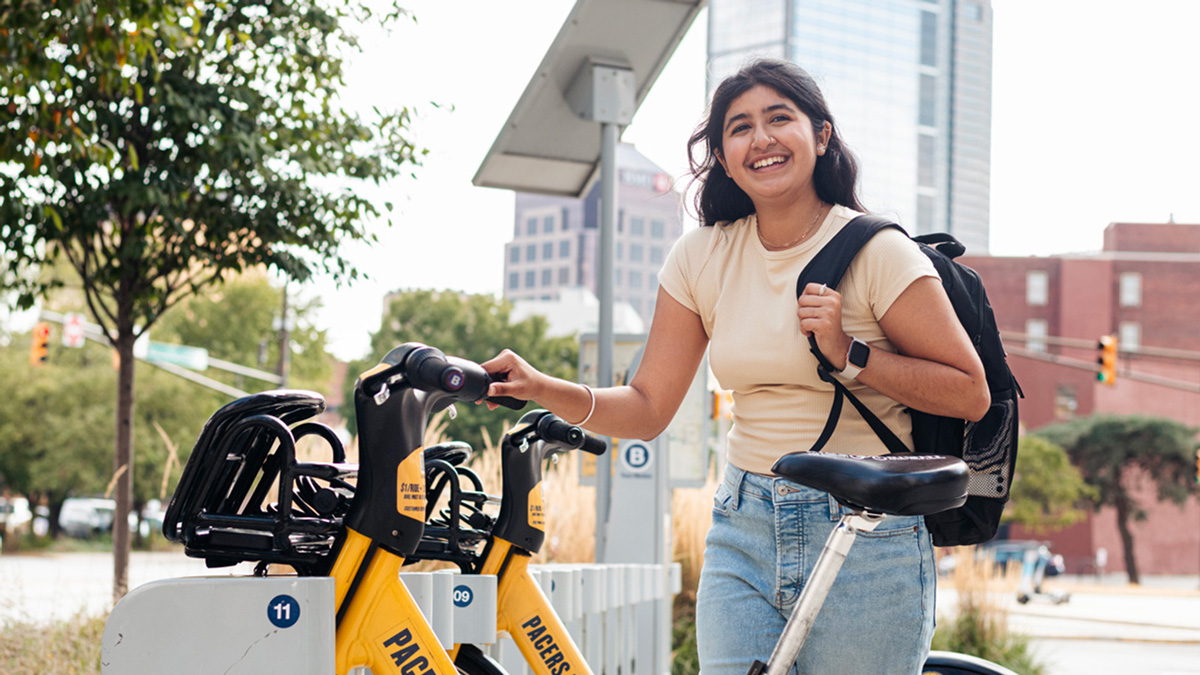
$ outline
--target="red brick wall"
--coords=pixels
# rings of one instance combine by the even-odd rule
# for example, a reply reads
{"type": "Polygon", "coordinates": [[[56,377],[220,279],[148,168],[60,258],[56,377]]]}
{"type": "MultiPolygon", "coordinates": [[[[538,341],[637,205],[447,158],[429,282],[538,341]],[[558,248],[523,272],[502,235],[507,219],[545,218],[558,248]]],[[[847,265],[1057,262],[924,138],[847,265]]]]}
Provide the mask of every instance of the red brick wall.
{"type": "Polygon", "coordinates": [[[1110,252],[1120,251],[1131,252],[1167,252],[1171,253],[1200,252],[1200,226],[1185,224],[1110,223],[1105,229],[1103,240],[1103,250],[1110,252]]]}

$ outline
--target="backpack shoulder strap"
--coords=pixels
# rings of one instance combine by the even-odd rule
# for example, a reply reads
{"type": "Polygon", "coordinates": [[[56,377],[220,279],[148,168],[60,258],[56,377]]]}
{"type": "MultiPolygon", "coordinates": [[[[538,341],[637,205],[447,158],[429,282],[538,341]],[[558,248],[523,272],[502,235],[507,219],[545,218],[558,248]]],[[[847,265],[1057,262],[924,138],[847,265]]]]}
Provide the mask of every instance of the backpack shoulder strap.
{"type": "MultiPolygon", "coordinates": [[[[853,259],[861,248],[880,230],[891,227],[904,231],[899,225],[883,217],[872,215],[857,216],[845,225],[817,254],[802,271],[798,277],[796,291],[798,298],[808,283],[821,283],[836,289],[853,259]]],[[[822,380],[831,384],[835,390],[833,405],[822,432],[810,451],[818,452],[827,444],[835,429],[840,416],[844,397],[852,404],[888,449],[891,453],[908,452],[907,448],[889,428],[884,424],[841,383],[834,374],[835,370],[819,349],[814,336],[809,336],[810,350],[818,360],[818,374],[822,380]]]]}
{"type": "Polygon", "coordinates": [[[891,227],[904,231],[900,225],[880,216],[872,215],[862,215],[851,220],[826,244],[800,273],[797,283],[797,298],[808,283],[822,283],[831,288],[836,289],[850,264],[861,248],[880,230],[891,227]]]}

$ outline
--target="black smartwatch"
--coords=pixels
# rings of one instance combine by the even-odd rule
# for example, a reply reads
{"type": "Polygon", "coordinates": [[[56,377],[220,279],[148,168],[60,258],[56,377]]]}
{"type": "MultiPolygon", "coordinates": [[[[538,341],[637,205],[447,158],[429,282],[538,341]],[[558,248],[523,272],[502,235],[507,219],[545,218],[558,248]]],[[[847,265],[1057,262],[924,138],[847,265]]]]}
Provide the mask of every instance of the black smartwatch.
{"type": "Polygon", "coordinates": [[[848,350],[846,358],[847,364],[840,374],[844,377],[850,379],[855,379],[867,365],[870,354],[870,348],[868,344],[857,338],[853,338],[848,350]]]}

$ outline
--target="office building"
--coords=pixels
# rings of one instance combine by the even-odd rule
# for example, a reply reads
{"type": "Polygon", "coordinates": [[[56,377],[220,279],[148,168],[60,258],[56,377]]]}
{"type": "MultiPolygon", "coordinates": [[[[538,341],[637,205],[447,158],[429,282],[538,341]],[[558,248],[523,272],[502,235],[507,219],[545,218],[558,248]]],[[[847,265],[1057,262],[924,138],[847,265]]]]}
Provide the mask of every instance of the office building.
{"type": "MultiPolygon", "coordinates": [[[[505,246],[504,297],[511,300],[561,300],[566,289],[582,287],[597,295],[600,202],[598,182],[584,199],[577,199],[516,192],[513,239],[505,246]]],[[[647,327],[652,316],[658,285],[658,273],[671,246],[682,233],[682,201],[668,174],[628,144],[618,146],[618,219],[616,237],[614,303],[629,303],[647,327]]]]}
{"type": "Polygon", "coordinates": [[[755,57],[772,57],[794,61],[814,76],[825,96],[845,141],[860,160],[860,194],[868,210],[896,217],[913,234],[938,231],[954,233],[974,255],[987,253],[989,225],[992,12],[990,0],[711,0],[709,7],[709,93],[724,78],[755,57]]]}

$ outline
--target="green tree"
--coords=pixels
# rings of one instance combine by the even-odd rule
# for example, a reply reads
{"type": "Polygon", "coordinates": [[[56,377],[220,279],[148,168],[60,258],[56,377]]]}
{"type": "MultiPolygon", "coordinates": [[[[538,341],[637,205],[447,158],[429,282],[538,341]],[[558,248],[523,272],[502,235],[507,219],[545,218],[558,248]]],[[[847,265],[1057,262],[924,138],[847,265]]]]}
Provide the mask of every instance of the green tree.
{"type": "MultiPolygon", "coordinates": [[[[10,393],[0,400],[0,484],[37,502],[44,499],[50,508],[51,533],[56,537],[59,508],[66,497],[104,495],[113,477],[110,429],[115,411],[115,379],[110,349],[92,343],[79,350],[54,346],[53,358],[45,366],[33,367],[27,362],[27,336],[0,350],[0,386],[10,393]]],[[[135,512],[150,499],[163,498],[163,484],[172,487],[179,474],[189,446],[196,439],[207,416],[220,403],[221,396],[151,367],[139,372],[137,386],[145,395],[136,410],[134,425],[136,454],[133,503],[135,512]],[[163,434],[179,449],[175,462],[168,461],[170,453],[163,434]]]]}
{"type": "Polygon", "coordinates": [[[1020,438],[1016,472],[1010,496],[1010,505],[1004,516],[1006,521],[1019,523],[1038,532],[1063,528],[1081,520],[1086,512],[1079,508],[1080,503],[1094,499],[1097,493],[1084,480],[1078,469],[1072,465],[1065,450],[1041,437],[1031,435],[1020,438]]]}
{"type": "MultiPolygon", "coordinates": [[[[393,348],[407,342],[419,342],[441,350],[446,354],[480,362],[490,359],[505,348],[512,349],[544,372],[567,379],[575,379],[578,365],[578,344],[575,337],[547,337],[547,320],[537,315],[515,323],[511,322],[511,304],[488,295],[472,295],[426,290],[401,292],[393,298],[380,328],[371,338],[371,357],[351,363],[348,373],[346,414],[348,429],[355,435],[356,427],[353,411],[353,386],[358,374],[377,363],[393,348]]],[[[523,414],[502,407],[490,412],[485,406],[458,405],[456,419],[449,423],[447,432],[450,437],[470,443],[478,450],[483,448],[483,428],[494,442],[505,426],[513,423],[523,414]]]]}
{"type": "MultiPolygon", "coordinates": [[[[365,225],[381,213],[361,192],[344,186],[393,178],[420,155],[407,137],[409,111],[376,111],[370,120],[339,109],[337,95],[343,81],[343,56],[358,46],[347,26],[374,18],[362,5],[335,0],[232,0],[225,2],[114,0],[82,3],[29,0],[0,8],[0,245],[9,264],[0,285],[18,288],[21,305],[28,308],[46,285],[23,274],[61,256],[78,272],[92,317],[103,327],[119,355],[114,466],[125,469],[117,484],[114,541],[114,599],[125,595],[130,536],[125,517],[132,503],[134,341],[171,306],[229,272],[265,265],[301,282],[320,270],[340,279],[355,279],[357,272],[338,250],[347,241],[372,239],[365,225]]],[[[396,6],[382,20],[386,23],[404,13],[396,6]]]]}
{"type": "MultiPolygon", "coordinates": [[[[281,312],[284,288],[272,284],[265,273],[253,271],[235,277],[188,298],[163,316],[154,332],[154,339],[205,348],[210,356],[241,365],[276,373],[281,345],[277,325],[281,312]]],[[[326,330],[315,327],[315,317],[320,303],[315,299],[299,305],[292,300],[288,314],[294,318],[294,325],[289,332],[288,386],[319,391],[328,386],[332,360],[326,351],[326,330]]],[[[277,386],[266,381],[210,370],[205,374],[252,393],[277,386]]]]}
{"type": "Polygon", "coordinates": [[[1109,506],[1114,507],[1130,584],[1141,583],[1135,557],[1132,522],[1145,519],[1147,513],[1130,492],[1135,480],[1142,476],[1155,482],[1158,500],[1182,504],[1196,487],[1192,477],[1197,430],[1170,419],[1135,416],[1098,415],[1040,429],[1038,435],[1066,449],[1073,463],[1080,469],[1085,481],[1095,489],[1094,508],[1109,506]]]}

